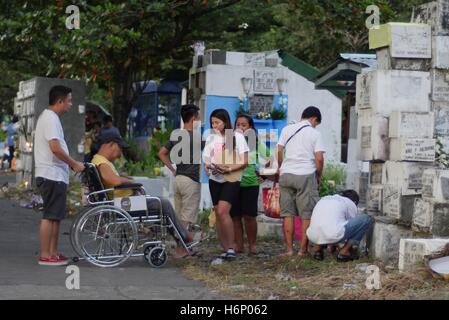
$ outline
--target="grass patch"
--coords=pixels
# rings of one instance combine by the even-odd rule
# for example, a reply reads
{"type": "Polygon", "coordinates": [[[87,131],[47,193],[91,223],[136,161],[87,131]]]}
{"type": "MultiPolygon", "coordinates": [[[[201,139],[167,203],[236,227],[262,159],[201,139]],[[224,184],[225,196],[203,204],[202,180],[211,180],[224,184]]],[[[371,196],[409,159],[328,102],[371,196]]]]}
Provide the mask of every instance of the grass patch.
{"type": "Polygon", "coordinates": [[[400,274],[395,270],[386,269],[380,262],[364,257],[356,261],[345,263],[338,263],[333,256],[326,256],[325,261],[317,261],[310,257],[304,258],[293,257],[281,260],[277,257],[284,249],[282,240],[270,240],[265,238],[258,240],[258,254],[254,256],[242,254],[234,261],[212,266],[211,263],[221,251],[216,240],[210,240],[199,247],[197,255],[178,261],[171,260],[176,266],[180,267],[189,278],[205,282],[208,288],[219,292],[226,297],[238,299],[280,299],[307,300],[324,299],[329,300],[340,299],[345,300],[364,299],[448,299],[449,293],[449,283],[433,278],[425,272],[418,272],[414,274],[400,274]],[[355,266],[363,263],[374,264],[380,268],[381,289],[372,291],[366,288],[365,284],[368,275],[355,266]]]}

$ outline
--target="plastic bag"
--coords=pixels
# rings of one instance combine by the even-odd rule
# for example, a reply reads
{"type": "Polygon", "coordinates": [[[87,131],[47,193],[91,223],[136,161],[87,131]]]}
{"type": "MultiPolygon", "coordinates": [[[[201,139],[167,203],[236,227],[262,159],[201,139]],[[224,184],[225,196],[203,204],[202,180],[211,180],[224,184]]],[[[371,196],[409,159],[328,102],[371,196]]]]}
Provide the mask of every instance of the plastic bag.
{"type": "Polygon", "coordinates": [[[280,205],[279,201],[280,197],[279,184],[276,182],[274,182],[272,187],[270,188],[265,188],[262,190],[263,194],[263,203],[264,211],[265,215],[271,218],[281,219],[280,218],[280,205]]]}

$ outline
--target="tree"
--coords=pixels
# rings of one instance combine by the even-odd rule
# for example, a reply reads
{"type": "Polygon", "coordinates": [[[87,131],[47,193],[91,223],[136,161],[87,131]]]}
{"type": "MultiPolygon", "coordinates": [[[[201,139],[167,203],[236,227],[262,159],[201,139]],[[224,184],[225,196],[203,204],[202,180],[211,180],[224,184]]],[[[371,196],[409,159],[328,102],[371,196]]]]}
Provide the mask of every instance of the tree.
{"type": "Polygon", "coordinates": [[[160,77],[164,73],[180,67],[183,58],[191,56],[189,45],[193,42],[195,36],[211,27],[212,15],[216,12],[236,4],[239,0],[217,1],[172,1],[168,0],[148,1],[135,0],[123,1],[104,0],[106,1],[81,1],[77,3],[81,13],[81,29],[68,30],[65,25],[67,1],[57,1],[56,4],[38,3],[30,1],[14,2],[2,5],[4,10],[0,15],[0,48],[13,48],[12,51],[0,49],[0,57],[4,60],[15,61],[19,59],[28,60],[31,65],[35,65],[39,75],[86,79],[89,83],[97,81],[108,90],[112,98],[112,115],[123,135],[126,129],[126,120],[134,100],[145,86],[147,80],[160,77]],[[211,17],[207,26],[200,24],[200,19],[205,22],[205,17],[211,17]]]}
{"type": "MultiPolygon", "coordinates": [[[[367,6],[372,4],[372,0],[297,0],[293,1],[269,0],[262,1],[250,0],[132,0],[76,1],[81,13],[80,29],[68,30],[65,25],[68,15],[64,11],[72,1],[42,1],[4,1],[0,3],[0,80],[2,104],[10,106],[19,81],[34,76],[63,77],[85,79],[92,90],[102,97],[105,91],[111,100],[111,112],[122,133],[125,133],[127,117],[134,100],[145,86],[147,80],[161,78],[177,69],[183,71],[186,79],[192,56],[191,44],[196,40],[204,40],[207,47],[238,51],[259,51],[282,49],[317,67],[327,66],[342,52],[368,52],[368,30],[365,25],[367,6]]],[[[409,21],[413,5],[423,3],[427,0],[396,1],[380,0],[375,2],[381,11],[381,23],[392,21],[409,21]]]]}
{"type": "Polygon", "coordinates": [[[398,1],[379,0],[374,3],[370,0],[335,0],[331,1],[311,0],[297,0],[275,4],[272,9],[276,23],[274,28],[265,34],[264,47],[275,47],[282,48],[317,67],[324,67],[335,61],[338,54],[343,52],[360,53],[368,52],[368,29],[366,25],[366,20],[369,15],[365,12],[368,6],[374,4],[379,7],[381,24],[393,21],[398,22],[409,22],[413,6],[427,2],[426,0],[398,1]]]}

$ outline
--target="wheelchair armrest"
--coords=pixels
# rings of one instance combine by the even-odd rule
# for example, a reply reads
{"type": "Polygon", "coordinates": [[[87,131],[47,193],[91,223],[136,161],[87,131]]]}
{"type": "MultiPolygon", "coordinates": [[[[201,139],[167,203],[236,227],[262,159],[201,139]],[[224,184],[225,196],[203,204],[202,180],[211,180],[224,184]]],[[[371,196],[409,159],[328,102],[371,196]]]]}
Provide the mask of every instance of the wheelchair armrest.
{"type": "Polygon", "coordinates": [[[117,186],[114,187],[114,190],[129,189],[140,189],[142,188],[142,184],[138,183],[133,183],[129,184],[124,184],[117,186]]]}

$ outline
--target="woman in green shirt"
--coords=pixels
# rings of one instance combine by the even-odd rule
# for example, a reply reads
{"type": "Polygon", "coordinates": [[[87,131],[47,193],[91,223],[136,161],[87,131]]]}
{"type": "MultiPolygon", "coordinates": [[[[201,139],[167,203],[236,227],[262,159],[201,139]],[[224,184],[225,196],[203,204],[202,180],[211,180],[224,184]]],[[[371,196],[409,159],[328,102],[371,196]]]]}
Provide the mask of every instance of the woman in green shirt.
{"type": "MultiPolygon", "coordinates": [[[[234,126],[235,130],[243,134],[248,141],[248,145],[250,149],[248,156],[248,165],[244,170],[240,185],[239,197],[237,202],[233,204],[230,213],[233,220],[236,245],[236,251],[240,253],[244,251],[243,236],[243,226],[242,219],[243,217],[249,248],[248,252],[251,255],[256,253],[257,223],[256,219],[258,211],[258,201],[260,182],[260,178],[257,171],[257,166],[260,155],[266,158],[270,157],[270,153],[265,144],[257,139],[257,134],[252,117],[248,115],[240,114],[237,118],[234,126]]],[[[268,161],[266,166],[270,166],[270,161],[268,161]]]]}

